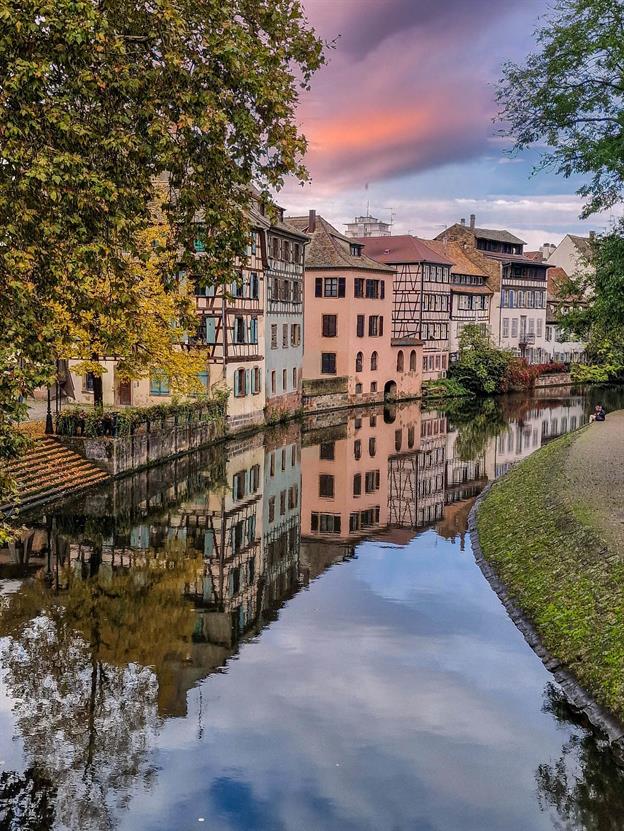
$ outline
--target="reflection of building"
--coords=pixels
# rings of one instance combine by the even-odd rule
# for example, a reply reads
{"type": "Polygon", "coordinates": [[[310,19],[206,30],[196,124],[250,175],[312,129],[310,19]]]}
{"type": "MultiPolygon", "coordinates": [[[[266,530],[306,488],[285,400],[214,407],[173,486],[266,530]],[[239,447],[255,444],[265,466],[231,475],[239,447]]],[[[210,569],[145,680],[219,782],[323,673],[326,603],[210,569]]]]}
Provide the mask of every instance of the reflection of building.
{"type": "Polygon", "coordinates": [[[441,518],[444,506],[446,443],[446,417],[442,414],[434,411],[423,413],[421,419],[419,452],[393,456],[389,465],[391,514],[390,523],[393,527],[420,528],[441,518]]]}

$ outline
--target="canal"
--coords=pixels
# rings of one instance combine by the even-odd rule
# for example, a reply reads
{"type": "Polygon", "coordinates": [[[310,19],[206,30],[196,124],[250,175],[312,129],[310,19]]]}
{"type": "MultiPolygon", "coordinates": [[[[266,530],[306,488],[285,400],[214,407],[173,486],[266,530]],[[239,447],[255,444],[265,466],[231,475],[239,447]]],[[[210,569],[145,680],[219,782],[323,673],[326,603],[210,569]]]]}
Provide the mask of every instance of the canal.
{"type": "Polygon", "coordinates": [[[540,831],[550,829],[607,831],[624,828],[624,778],[606,742],[567,706],[551,676],[524,641],[474,562],[466,529],[469,508],[485,485],[548,441],[585,423],[598,395],[611,410],[623,406],[624,394],[616,389],[586,395],[556,388],[534,398],[515,397],[427,412],[419,404],[329,414],[201,451],[25,517],[17,542],[0,552],[0,830],[5,831],[158,831],[540,831]]]}

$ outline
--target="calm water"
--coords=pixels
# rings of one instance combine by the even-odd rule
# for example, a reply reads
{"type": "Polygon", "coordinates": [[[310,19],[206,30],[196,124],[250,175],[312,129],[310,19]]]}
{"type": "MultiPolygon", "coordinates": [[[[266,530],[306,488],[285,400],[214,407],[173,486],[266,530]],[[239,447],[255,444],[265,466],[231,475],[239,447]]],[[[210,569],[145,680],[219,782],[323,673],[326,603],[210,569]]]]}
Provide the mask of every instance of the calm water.
{"type": "MultiPolygon", "coordinates": [[[[604,742],[570,711],[549,674],[523,640],[474,563],[465,527],[470,506],[484,485],[555,436],[584,423],[593,401],[555,390],[539,400],[511,399],[457,412],[422,412],[419,405],[336,414],[213,449],[97,490],[43,514],[25,517],[20,543],[0,553],[0,827],[1,831],[201,829],[220,831],[518,831],[624,828],[624,779],[604,742]]],[[[609,410],[623,405],[624,395],[612,390],[606,398],[609,410]]]]}

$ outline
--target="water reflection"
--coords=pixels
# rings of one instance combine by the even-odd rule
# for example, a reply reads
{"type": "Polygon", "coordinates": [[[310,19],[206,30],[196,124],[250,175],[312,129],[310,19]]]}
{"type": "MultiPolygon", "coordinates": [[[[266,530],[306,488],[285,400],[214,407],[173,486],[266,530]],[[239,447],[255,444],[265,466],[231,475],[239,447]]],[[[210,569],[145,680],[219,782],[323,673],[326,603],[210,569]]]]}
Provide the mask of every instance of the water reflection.
{"type": "MultiPolygon", "coordinates": [[[[188,720],[191,696],[209,675],[223,670],[242,647],[278,618],[282,605],[332,565],[356,557],[362,544],[405,548],[427,527],[463,551],[469,508],[484,486],[545,442],[584,423],[594,401],[562,390],[536,399],[511,398],[427,413],[418,405],[335,413],[207,450],[117,482],[28,518],[18,540],[0,552],[0,659],[12,726],[22,750],[0,779],[0,828],[113,829],[132,812],[132,799],[154,790],[169,768],[156,762],[159,737],[170,719],[188,720]]],[[[570,828],[609,828],[617,826],[581,824],[579,786],[565,778],[568,763],[542,765],[538,776],[543,807],[556,810],[570,828]]],[[[582,742],[563,749],[566,760],[587,753],[582,742]]],[[[275,694],[268,675],[255,703],[275,694]]],[[[204,740],[202,716],[193,742],[204,740]]],[[[262,827],[293,827],[266,819],[262,827]]],[[[440,626],[430,609],[432,635],[440,626]]],[[[321,807],[309,827],[320,827],[321,807]]],[[[354,597],[341,600],[344,615],[354,597]]],[[[223,819],[218,828],[240,827],[223,819]]],[[[409,612],[417,622],[425,609],[409,612]]],[[[336,645],[342,636],[339,629],[331,634],[336,645]]],[[[475,572],[480,591],[489,592],[475,572]]],[[[458,631],[473,624],[457,621],[458,631]]]]}

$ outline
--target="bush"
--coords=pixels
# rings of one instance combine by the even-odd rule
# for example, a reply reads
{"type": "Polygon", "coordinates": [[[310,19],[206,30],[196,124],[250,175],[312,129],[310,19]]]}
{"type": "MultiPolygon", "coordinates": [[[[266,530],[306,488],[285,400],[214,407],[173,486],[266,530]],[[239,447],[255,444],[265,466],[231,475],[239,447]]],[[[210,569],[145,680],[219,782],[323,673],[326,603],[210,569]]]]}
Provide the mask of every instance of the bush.
{"type": "Polygon", "coordinates": [[[460,340],[459,359],[449,367],[449,378],[455,379],[462,386],[479,395],[490,395],[501,391],[501,385],[512,356],[509,352],[495,347],[487,334],[483,333],[479,326],[467,325],[461,333],[460,340]]]}
{"type": "Polygon", "coordinates": [[[175,402],[144,407],[113,408],[109,409],[73,407],[63,410],[56,418],[56,434],[66,436],[105,436],[118,437],[131,435],[139,426],[156,424],[160,426],[166,419],[175,418],[177,423],[187,423],[223,420],[226,414],[227,397],[218,392],[214,397],[195,401],[175,402]]]}
{"type": "Polygon", "coordinates": [[[441,378],[443,379],[432,380],[423,382],[422,388],[423,396],[428,399],[431,398],[448,398],[473,396],[472,392],[462,385],[455,378],[441,378]]]}
{"type": "Polygon", "coordinates": [[[575,383],[582,384],[605,383],[616,378],[619,374],[619,368],[608,364],[600,365],[573,364],[571,368],[572,379],[575,383]]]}

